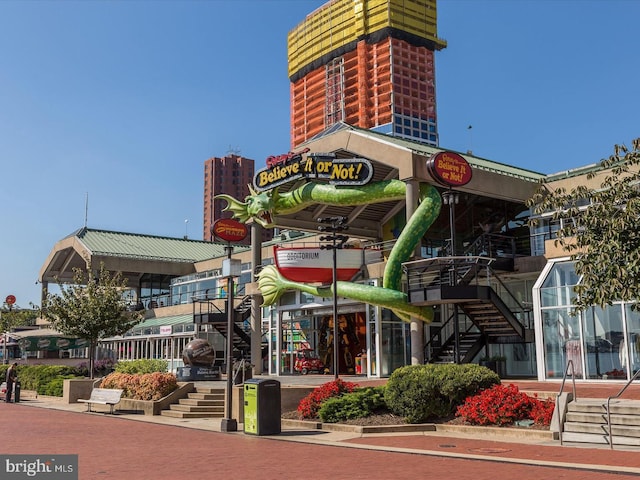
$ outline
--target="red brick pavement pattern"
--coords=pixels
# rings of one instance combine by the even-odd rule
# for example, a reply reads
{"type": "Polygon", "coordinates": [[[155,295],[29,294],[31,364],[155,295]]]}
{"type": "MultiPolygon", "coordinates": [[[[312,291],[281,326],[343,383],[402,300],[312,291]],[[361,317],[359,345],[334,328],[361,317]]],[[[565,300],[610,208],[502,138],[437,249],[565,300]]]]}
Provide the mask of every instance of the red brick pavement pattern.
{"type": "Polygon", "coordinates": [[[583,465],[597,465],[620,466],[640,468],[640,451],[609,450],[605,445],[600,448],[591,448],[554,445],[550,446],[544,445],[509,442],[429,435],[404,435],[400,436],[368,437],[348,440],[348,443],[443,452],[447,454],[478,455],[500,458],[523,459],[528,460],[532,463],[545,462],[577,463],[583,465]]]}
{"type": "Polygon", "coordinates": [[[0,409],[0,423],[3,427],[3,439],[0,449],[3,454],[79,454],[79,479],[85,480],[102,479],[135,480],[196,479],[311,479],[375,479],[418,478],[470,480],[496,479],[525,479],[620,480],[628,475],[545,467],[525,465],[359,449],[319,445],[274,440],[266,437],[255,437],[238,433],[222,433],[147,423],[108,415],[71,412],[31,407],[21,404],[1,404],[0,409]]]}

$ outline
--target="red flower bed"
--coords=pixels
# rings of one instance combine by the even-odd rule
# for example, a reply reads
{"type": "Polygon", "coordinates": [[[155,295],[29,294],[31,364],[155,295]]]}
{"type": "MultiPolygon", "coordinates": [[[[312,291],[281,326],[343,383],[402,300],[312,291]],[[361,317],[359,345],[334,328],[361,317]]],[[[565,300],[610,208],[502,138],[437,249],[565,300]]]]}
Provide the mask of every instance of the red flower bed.
{"type": "Polygon", "coordinates": [[[319,410],[323,402],[332,397],[336,397],[345,393],[352,392],[359,385],[352,382],[346,382],[340,379],[337,379],[331,382],[326,383],[316,388],[307,396],[300,401],[297,410],[301,419],[317,418],[319,410]]]}
{"type": "Polygon", "coordinates": [[[477,395],[467,398],[464,404],[457,408],[456,416],[460,417],[467,423],[474,425],[509,425],[521,420],[532,420],[537,424],[546,426],[550,424],[555,404],[551,399],[543,401],[535,397],[531,397],[519,391],[518,387],[512,384],[506,386],[499,384],[483,391],[477,395]]]}

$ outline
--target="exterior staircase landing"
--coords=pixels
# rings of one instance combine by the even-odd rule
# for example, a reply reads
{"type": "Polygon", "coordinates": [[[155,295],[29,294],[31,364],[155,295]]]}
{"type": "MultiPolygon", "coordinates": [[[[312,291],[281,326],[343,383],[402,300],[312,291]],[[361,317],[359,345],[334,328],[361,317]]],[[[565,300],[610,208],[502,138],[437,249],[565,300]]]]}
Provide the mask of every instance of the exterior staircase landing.
{"type": "MultiPolygon", "coordinates": [[[[607,399],[581,398],[568,403],[562,436],[563,442],[570,442],[586,444],[609,444],[609,428],[607,424],[607,399]]],[[[640,400],[626,400],[619,399],[611,401],[611,421],[613,448],[617,445],[622,446],[640,446],[640,400]]]]}
{"type": "Polygon", "coordinates": [[[180,399],[177,404],[172,404],[168,410],[163,410],[160,415],[178,418],[223,418],[225,411],[225,390],[221,388],[202,388],[198,387],[196,391],[188,394],[187,398],[180,399]]]}

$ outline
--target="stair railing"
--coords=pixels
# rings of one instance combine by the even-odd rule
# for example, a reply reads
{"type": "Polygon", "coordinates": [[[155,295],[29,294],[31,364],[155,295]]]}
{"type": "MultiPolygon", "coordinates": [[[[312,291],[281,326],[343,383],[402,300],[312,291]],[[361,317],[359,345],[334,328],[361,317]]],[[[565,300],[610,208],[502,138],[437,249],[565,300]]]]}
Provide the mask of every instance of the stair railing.
{"type": "Polygon", "coordinates": [[[234,383],[240,373],[241,373],[241,383],[244,384],[246,379],[245,375],[247,369],[253,366],[242,357],[238,362],[234,362],[234,364],[232,368],[233,372],[232,371],[232,376],[234,383]]]}
{"type": "Polygon", "coordinates": [[[577,395],[576,390],[574,365],[572,360],[568,360],[563,377],[562,383],[558,394],[556,398],[556,408],[558,412],[559,436],[560,444],[563,445],[563,441],[564,417],[564,412],[561,413],[559,407],[560,403],[559,401],[560,397],[563,392],[569,369],[571,370],[571,375],[573,386],[573,401],[577,400],[577,395]]]}
{"type": "Polygon", "coordinates": [[[607,416],[608,441],[611,449],[613,449],[613,440],[611,419],[610,408],[610,404],[611,400],[619,398],[635,379],[639,377],[640,373],[638,369],[632,377],[616,395],[608,397],[606,406],[607,416]]]}

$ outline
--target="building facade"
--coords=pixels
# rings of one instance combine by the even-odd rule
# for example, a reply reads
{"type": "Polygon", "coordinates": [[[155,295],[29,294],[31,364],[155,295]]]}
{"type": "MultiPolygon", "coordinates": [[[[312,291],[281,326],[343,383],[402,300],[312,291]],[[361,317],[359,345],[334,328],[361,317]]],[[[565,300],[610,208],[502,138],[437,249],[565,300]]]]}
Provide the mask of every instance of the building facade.
{"type": "Polygon", "coordinates": [[[437,37],[436,0],[332,0],[313,12],[288,34],[288,57],[291,104],[291,144],[294,148],[335,124],[340,122],[438,146],[435,82],[434,52],[445,47],[447,42],[437,37]]]}
{"type": "Polygon", "coordinates": [[[235,154],[229,154],[223,157],[212,157],[204,162],[203,216],[203,241],[213,241],[213,235],[211,229],[216,220],[231,217],[230,213],[222,211],[224,203],[213,200],[216,195],[225,194],[242,199],[249,194],[249,186],[253,181],[255,161],[235,154]]]}
{"type": "MultiPolygon", "coordinates": [[[[416,363],[452,362],[479,363],[488,357],[504,360],[503,377],[561,381],[570,362],[578,381],[627,382],[640,368],[640,314],[621,301],[605,308],[595,307],[579,314],[573,312],[574,287],[579,280],[567,253],[554,248],[553,239],[558,227],[551,216],[542,215],[536,227],[529,227],[526,203],[543,179],[555,186],[587,183],[586,170],[551,177],[465,154],[474,175],[469,183],[451,191],[437,185],[425,164],[440,149],[344,125],[341,129],[304,144],[310,152],[333,152],[339,159],[367,158],[373,167],[373,181],[392,178],[411,184],[429,183],[437,186],[442,198],[457,194],[457,202],[445,204],[424,237],[413,259],[403,264],[405,290],[411,304],[432,306],[435,312],[433,322],[418,325],[398,318],[392,311],[367,302],[338,298],[339,373],[385,377],[401,366],[416,363]],[[455,234],[455,248],[450,247],[452,226],[455,234]]],[[[104,262],[109,270],[126,272],[132,291],[131,306],[145,306],[145,321],[121,337],[104,339],[101,346],[121,362],[138,358],[161,358],[169,361],[172,370],[182,365],[181,351],[192,338],[206,338],[214,347],[220,360],[226,357],[225,331],[214,320],[202,322],[204,316],[217,311],[227,324],[227,281],[220,268],[225,257],[224,244],[86,229],[82,229],[56,243],[38,277],[44,288],[55,279],[70,280],[73,268],[86,266],[87,257],[94,263],[104,262]]],[[[274,261],[274,246],[318,245],[318,215],[343,215],[349,219],[349,242],[382,253],[375,257],[366,257],[351,282],[379,286],[383,281],[388,255],[415,206],[409,187],[406,199],[360,207],[310,205],[292,214],[274,217],[281,231],[270,243],[235,247],[233,256],[242,262],[241,275],[234,282],[235,338],[233,354],[249,357],[257,372],[275,375],[297,375],[305,373],[295,365],[301,356],[316,357],[331,368],[330,347],[334,329],[332,298],[289,288],[273,305],[265,305],[254,274],[274,261]],[[295,228],[309,232],[304,235],[284,233],[295,228]]],[[[281,184],[281,194],[289,187],[281,184]]]]}

